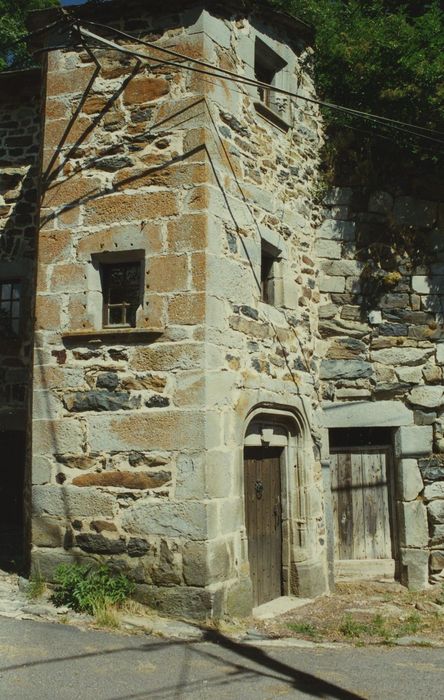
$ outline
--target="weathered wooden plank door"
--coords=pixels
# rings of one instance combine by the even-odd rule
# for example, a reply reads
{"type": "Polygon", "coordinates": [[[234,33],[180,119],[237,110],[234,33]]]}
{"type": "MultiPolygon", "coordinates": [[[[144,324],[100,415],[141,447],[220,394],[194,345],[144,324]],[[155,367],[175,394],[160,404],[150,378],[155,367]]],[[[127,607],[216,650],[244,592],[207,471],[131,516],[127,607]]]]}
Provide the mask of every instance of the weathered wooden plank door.
{"type": "Polygon", "coordinates": [[[335,560],[366,560],[393,559],[393,552],[390,493],[391,459],[391,451],[390,447],[373,446],[331,449],[331,483],[335,533],[335,560]]]}
{"type": "Polygon", "coordinates": [[[250,569],[253,588],[253,598],[255,606],[276,598],[282,594],[282,579],[281,575],[282,563],[281,493],[280,464],[282,450],[278,448],[246,448],[244,457],[245,473],[245,503],[250,569]]]}

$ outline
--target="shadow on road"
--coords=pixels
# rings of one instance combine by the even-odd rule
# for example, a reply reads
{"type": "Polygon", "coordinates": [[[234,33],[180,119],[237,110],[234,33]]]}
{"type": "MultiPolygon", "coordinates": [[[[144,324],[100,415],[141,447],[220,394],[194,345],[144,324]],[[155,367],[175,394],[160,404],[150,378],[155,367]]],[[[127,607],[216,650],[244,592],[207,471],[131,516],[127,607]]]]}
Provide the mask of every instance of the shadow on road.
{"type": "MultiPolygon", "coordinates": [[[[133,652],[140,653],[151,653],[174,646],[183,648],[184,654],[178,679],[173,683],[167,660],[165,664],[165,684],[159,691],[148,688],[142,692],[116,696],[112,700],[141,700],[148,697],[153,700],[163,698],[179,698],[198,690],[204,682],[208,689],[228,685],[234,682],[256,681],[260,678],[266,678],[287,684],[292,688],[313,698],[330,698],[338,700],[365,700],[363,697],[310,673],[298,669],[270,656],[265,650],[230,639],[218,631],[205,629],[202,642],[173,641],[156,641],[143,644],[119,646],[114,648],[42,659],[1,667],[1,673],[26,669],[51,664],[73,662],[133,652]],[[194,655],[214,665],[216,673],[201,677],[197,680],[190,678],[190,668],[194,655]],[[220,655],[215,647],[221,647],[232,654],[220,655]],[[216,668],[223,665],[223,676],[216,668]]],[[[120,661],[120,669],[125,668],[120,661]]]]}

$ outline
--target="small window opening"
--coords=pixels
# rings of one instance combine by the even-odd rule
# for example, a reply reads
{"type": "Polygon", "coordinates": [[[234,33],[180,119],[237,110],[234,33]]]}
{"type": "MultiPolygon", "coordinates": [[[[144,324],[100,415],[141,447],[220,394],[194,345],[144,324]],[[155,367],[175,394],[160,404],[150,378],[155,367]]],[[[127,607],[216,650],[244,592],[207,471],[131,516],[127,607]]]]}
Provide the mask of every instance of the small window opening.
{"type": "Polygon", "coordinates": [[[18,281],[6,281],[0,283],[0,333],[4,336],[16,336],[19,334],[20,320],[20,311],[21,283],[18,281]]]}
{"type": "Polygon", "coordinates": [[[103,298],[103,327],[115,326],[136,327],[136,312],[142,301],[141,296],[141,261],[135,262],[122,262],[101,264],[101,271],[103,298]]]}
{"type": "MultiPolygon", "coordinates": [[[[256,80],[262,83],[266,83],[272,86],[275,76],[276,72],[271,68],[263,63],[262,64],[260,60],[256,60],[255,73],[256,80]]],[[[270,106],[271,92],[270,90],[260,85],[258,88],[259,93],[259,97],[262,102],[268,106],[270,106]]]]}
{"type": "MultiPolygon", "coordinates": [[[[256,39],[255,48],[255,76],[257,81],[276,87],[282,87],[280,79],[280,74],[287,64],[285,61],[260,39],[256,39]]],[[[272,90],[262,86],[258,86],[259,100],[268,107],[276,111],[284,111],[282,106],[288,102],[272,90]]]]}
{"type": "Polygon", "coordinates": [[[275,284],[277,275],[277,269],[279,258],[279,253],[275,251],[262,240],[261,251],[261,300],[266,303],[272,305],[276,304],[276,288],[275,284]]]}

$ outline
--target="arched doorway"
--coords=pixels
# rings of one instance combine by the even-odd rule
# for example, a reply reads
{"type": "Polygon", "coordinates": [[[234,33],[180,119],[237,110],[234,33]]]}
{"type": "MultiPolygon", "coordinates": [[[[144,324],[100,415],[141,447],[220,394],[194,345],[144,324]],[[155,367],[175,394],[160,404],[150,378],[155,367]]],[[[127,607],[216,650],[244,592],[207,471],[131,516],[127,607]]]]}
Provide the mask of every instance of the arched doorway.
{"type": "Polygon", "coordinates": [[[253,605],[257,606],[282,595],[283,591],[282,572],[282,505],[281,472],[282,448],[265,446],[263,447],[245,447],[244,456],[245,521],[248,540],[248,549],[253,595],[253,605]]]}
{"type": "Polygon", "coordinates": [[[304,508],[300,500],[302,496],[301,483],[303,479],[301,440],[301,427],[293,414],[268,408],[254,410],[246,430],[244,441],[244,487],[245,525],[248,544],[248,555],[253,594],[253,605],[257,606],[292,591],[291,579],[292,545],[296,544],[297,534],[294,519],[296,514],[301,514],[304,508]]]}

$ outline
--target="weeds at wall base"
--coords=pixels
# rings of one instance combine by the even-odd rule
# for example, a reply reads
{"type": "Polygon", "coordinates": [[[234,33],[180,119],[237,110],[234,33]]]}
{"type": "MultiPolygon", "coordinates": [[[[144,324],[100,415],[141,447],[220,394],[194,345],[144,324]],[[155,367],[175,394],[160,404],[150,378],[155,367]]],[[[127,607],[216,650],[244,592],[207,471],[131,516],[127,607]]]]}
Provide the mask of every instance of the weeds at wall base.
{"type": "Polygon", "coordinates": [[[135,587],[123,574],[114,574],[104,565],[95,570],[90,567],[74,564],[72,565],[60,565],[56,570],[54,591],[51,597],[52,602],[58,607],[65,605],[77,612],[84,612],[94,615],[98,621],[106,621],[107,626],[118,626],[116,611],[127,599],[135,587]]]}
{"type": "Polygon", "coordinates": [[[29,600],[35,600],[43,596],[47,588],[45,579],[43,577],[39,569],[35,569],[31,574],[28,584],[26,588],[26,595],[29,600]]]}

